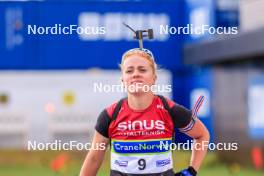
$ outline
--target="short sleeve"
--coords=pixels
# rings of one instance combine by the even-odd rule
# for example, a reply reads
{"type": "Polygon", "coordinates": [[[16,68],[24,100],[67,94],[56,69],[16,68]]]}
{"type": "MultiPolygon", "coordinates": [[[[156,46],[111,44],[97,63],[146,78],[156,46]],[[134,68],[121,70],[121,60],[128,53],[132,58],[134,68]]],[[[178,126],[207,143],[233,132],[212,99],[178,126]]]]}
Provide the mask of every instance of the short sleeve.
{"type": "Polygon", "coordinates": [[[106,110],[103,110],[100,114],[98,118],[95,126],[95,130],[102,135],[107,138],[109,138],[108,130],[110,123],[110,118],[106,110]]]}
{"type": "Polygon", "coordinates": [[[194,125],[195,121],[192,116],[192,111],[188,109],[183,106],[178,104],[174,104],[174,105],[171,109],[171,110],[174,115],[173,119],[174,125],[174,127],[179,128],[180,131],[182,132],[186,132],[192,129],[193,125],[194,125]]]}

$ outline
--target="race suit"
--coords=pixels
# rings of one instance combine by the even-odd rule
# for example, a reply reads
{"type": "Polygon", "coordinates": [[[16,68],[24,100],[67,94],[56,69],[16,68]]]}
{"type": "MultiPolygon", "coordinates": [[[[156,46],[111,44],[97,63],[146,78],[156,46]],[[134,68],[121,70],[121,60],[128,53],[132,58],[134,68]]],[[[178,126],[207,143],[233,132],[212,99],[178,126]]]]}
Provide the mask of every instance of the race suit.
{"type": "Polygon", "coordinates": [[[192,112],[180,105],[166,98],[168,104],[172,111],[174,111],[175,117],[171,117],[167,110],[165,109],[160,97],[155,96],[150,106],[143,110],[133,110],[128,105],[127,98],[123,101],[120,110],[116,119],[111,122],[111,118],[117,104],[116,102],[104,110],[99,116],[95,128],[98,133],[111,140],[111,167],[110,176],[132,176],[136,175],[153,176],[170,176],[174,175],[173,171],[172,154],[170,146],[174,133],[174,128],[186,129],[190,130],[195,122],[192,117],[192,112]]]}

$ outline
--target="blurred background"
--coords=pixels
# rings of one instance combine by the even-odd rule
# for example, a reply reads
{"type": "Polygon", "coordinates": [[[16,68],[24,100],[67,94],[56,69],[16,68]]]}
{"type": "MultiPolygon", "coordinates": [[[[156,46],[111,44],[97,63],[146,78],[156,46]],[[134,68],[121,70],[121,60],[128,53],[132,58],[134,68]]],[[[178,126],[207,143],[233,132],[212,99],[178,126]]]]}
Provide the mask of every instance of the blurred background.
{"type": "MultiPolygon", "coordinates": [[[[28,142],[49,143],[59,139],[62,143],[72,141],[86,143],[90,141],[94,131],[94,126],[99,113],[108,105],[124,96],[124,93],[107,91],[103,93],[94,91],[94,83],[111,84],[120,84],[120,72],[118,67],[122,54],[127,50],[138,46],[138,42],[133,37],[133,33],[122,25],[123,21],[135,29],[143,29],[154,28],[154,40],[145,40],[144,46],[154,52],[156,62],[161,66],[158,76],[158,84],[172,84],[172,92],[160,93],[171,98],[176,102],[189,108],[193,107],[195,101],[199,95],[205,95],[205,101],[198,115],[210,131],[212,143],[238,143],[238,151],[219,151],[213,150],[209,152],[201,169],[200,175],[213,175],[217,176],[230,175],[263,175],[264,121],[264,0],[115,0],[67,0],[17,1],[11,1],[0,1],[0,175],[7,176],[60,175],[78,175],[82,163],[87,152],[74,150],[68,151],[28,151],[28,142]],[[183,27],[189,24],[196,26],[205,25],[216,27],[238,27],[238,34],[229,34],[218,35],[206,34],[196,35],[160,33],[160,25],[167,25],[171,27],[183,27]],[[76,25],[84,27],[91,26],[104,27],[106,33],[100,34],[97,29],[93,29],[93,34],[28,34],[28,26],[52,27],[57,24],[63,26],[76,25]]],[[[175,151],[175,171],[188,166],[190,151],[175,151]]],[[[109,173],[109,156],[108,153],[98,175],[105,175],[109,173]]],[[[182,142],[189,140],[186,136],[177,131],[176,142],[182,142]]]]}

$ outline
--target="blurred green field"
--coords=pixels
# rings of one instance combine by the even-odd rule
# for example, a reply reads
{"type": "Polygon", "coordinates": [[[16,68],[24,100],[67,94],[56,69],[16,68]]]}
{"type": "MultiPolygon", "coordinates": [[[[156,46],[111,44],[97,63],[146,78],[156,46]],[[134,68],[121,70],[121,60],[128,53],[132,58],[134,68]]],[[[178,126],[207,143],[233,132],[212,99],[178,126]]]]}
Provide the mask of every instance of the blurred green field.
{"type": "MultiPolygon", "coordinates": [[[[24,151],[19,151],[10,150],[6,151],[0,151],[0,175],[3,176],[68,176],[77,176],[83,161],[86,154],[85,152],[69,152],[47,151],[32,152],[24,151]],[[62,153],[68,156],[68,159],[58,171],[54,171],[51,166],[51,163],[62,153]]],[[[243,167],[236,163],[230,164],[228,165],[218,160],[216,153],[210,152],[207,156],[199,173],[199,175],[204,176],[263,176],[264,172],[259,171],[255,171],[251,168],[247,168],[243,167]]],[[[188,166],[188,162],[190,157],[190,152],[185,152],[176,151],[174,154],[174,170],[177,171],[188,166]]],[[[100,176],[104,176],[109,175],[109,153],[107,153],[104,161],[102,165],[98,174],[100,176]]]]}

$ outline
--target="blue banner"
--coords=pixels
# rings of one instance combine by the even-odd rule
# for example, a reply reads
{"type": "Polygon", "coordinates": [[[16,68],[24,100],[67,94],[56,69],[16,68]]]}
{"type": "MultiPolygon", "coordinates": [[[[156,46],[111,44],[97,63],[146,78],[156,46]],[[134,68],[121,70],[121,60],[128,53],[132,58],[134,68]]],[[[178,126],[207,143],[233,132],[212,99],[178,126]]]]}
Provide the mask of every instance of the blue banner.
{"type": "Polygon", "coordinates": [[[42,2],[8,2],[0,3],[0,9],[2,13],[0,15],[0,38],[0,54],[1,58],[0,69],[85,69],[93,67],[97,67],[109,69],[117,69],[122,55],[126,50],[140,46],[137,41],[133,38],[133,33],[121,23],[125,22],[135,29],[154,29],[154,40],[145,40],[144,47],[152,50],[155,56],[157,63],[169,69],[177,69],[182,67],[181,49],[183,36],[175,34],[171,34],[173,27],[182,26],[183,22],[183,1],[169,1],[165,3],[157,1],[153,2],[96,2],[92,1],[84,2],[80,1],[76,2],[42,2]]]}

